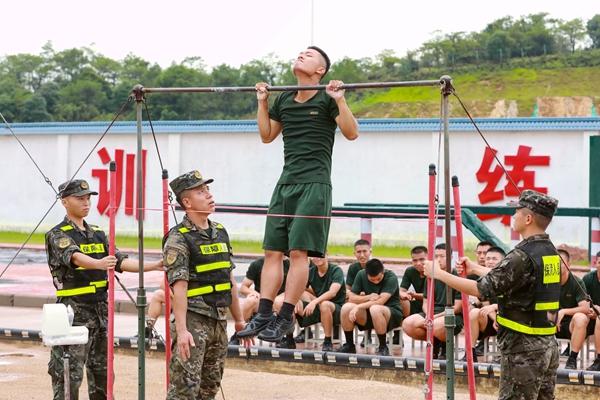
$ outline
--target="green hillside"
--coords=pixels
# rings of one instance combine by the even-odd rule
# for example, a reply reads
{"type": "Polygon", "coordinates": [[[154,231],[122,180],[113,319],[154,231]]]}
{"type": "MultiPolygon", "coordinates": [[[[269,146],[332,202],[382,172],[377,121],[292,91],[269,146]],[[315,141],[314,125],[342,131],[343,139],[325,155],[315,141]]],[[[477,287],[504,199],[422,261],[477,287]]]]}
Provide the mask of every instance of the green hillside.
{"type": "MultiPolygon", "coordinates": [[[[503,70],[461,73],[452,76],[457,93],[475,116],[488,117],[497,101],[504,99],[507,103],[512,100],[517,102],[518,116],[532,116],[537,97],[562,96],[586,96],[591,98],[597,110],[600,109],[600,65],[591,67],[569,67],[553,69],[525,68],[518,68],[510,70],[503,70]]],[[[351,107],[358,117],[380,118],[387,117],[410,118],[439,116],[439,108],[440,102],[439,91],[434,88],[419,87],[415,88],[396,88],[384,91],[371,92],[362,98],[351,100],[351,107]]],[[[452,116],[459,117],[464,116],[456,100],[452,100],[453,106],[452,116]]]]}

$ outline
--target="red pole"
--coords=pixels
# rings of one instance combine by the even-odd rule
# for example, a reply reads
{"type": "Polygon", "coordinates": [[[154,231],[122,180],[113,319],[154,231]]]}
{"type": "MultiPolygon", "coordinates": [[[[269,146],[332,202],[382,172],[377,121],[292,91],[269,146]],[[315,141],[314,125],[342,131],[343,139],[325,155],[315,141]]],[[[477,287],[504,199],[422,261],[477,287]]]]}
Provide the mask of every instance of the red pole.
{"type": "MultiPolygon", "coordinates": [[[[433,357],[433,328],[434,302],[434,280],[428,277],[426,282],[427,286],[427,311],[426,315],[427,341],[425,366],[425,370],[427,381],[427,388],[425,395],[425,400],[431,400],[433,393],[433,373],[432,369],[433,357]]],[[[433,258],[435,243],[436,225],[435,212],[435,202],[436,190],[435,186],[436,180],[436,170],[434,164],[429,164],[429,192],[428,215],[428,260],[433,262],[433,258]]]]}
{"type": "MultiPolygon", "coordinates": [[[[107,400],[113,400],[113,395],[114,371],[113,369],[114,357],[114,277],[114,269],[108,269],[108,322],[107,355],[107,400]]],[[[109,255],[115,256],[115,229],[116,207],[116,163],[112,160],[109,167],[110,175],[109,210],[109,255]]]]}
{"type": "MultiPolygon", "coordinates": [[[[476,400],[475,382],[473,362],[473,355],[471,341],[471,335],[469,313],[469,296],[461,292],[462,310],[464,322],[465,334],[465,348],[467,359],[467,370],[470,400],[476,400]]],[[[454,215],[456,227],[456,239],[458,255],[460,257],[464,257],[464,248],[462,224],[461,208],[458,177],[454,176],[453,175],[452,180],[454,203],[454,215]]],[[[463,270],[462,276],[466,278],[466,271],[463,270]]]]}
{"type": "MultiPolygon", "coordinates": [[[[166,271],[164,272],[164,279],[165,311],[165,337],[166,371],[166,386],[168,389],[169,381],[169,367],[171,355],[171,344],[170,321],[171,303],[170,292],[170,288],[166,271]]],[[[169,207],[170,205],[168,193],[168,171],[163,168],[162,175],[163,203],[163,232],[165,236],[169,231],[169,207]]]]}

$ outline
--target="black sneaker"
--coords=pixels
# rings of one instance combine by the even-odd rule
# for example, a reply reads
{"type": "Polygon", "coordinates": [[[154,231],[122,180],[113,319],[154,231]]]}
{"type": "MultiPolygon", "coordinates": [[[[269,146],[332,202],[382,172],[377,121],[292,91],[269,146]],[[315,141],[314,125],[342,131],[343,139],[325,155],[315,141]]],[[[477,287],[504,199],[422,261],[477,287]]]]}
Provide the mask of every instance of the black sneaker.
{"type": "Polygon", "coordinates": [[[371,334],[371,330],[366,330],[363,336],[363,340],[360,345],[361,348],[365,348],[367,346],[372,343],[371,334]]]}
{"type": "Polygon", "coordinates": [[[382,347],[380,346],[376,352],[375,354],[381,356],[388,356],[391,354],[387,345],[385,345],[382,347]]]}
{"type": "MultiPolygon", "coordinates": [[[[299,343],[305,343],[306,339],[305,334],[305,329],[302,329],[300,333],[294,338],[295,343],[301,344],[299,343]]],[[[312,329],[308,328],[308,339],[312,339],[313,337],[312,329]]]]}
{"type": "Polygon", "coordinates": [[[587,369],[587,371],[600,371],[600,357],[597,357],[592,364],[587,369]]]}
{"type": "Polygon", "coordinates": [[[242,330],[237,332],[236,334],[238,338],[242,338],[251,337],[255,336],[267,327],[271,322],[275,320],[275,316],[276,315],[272,314],[267,317],[257,313],[251,319],[242,330]]]}
{"type": "MultiPolygon", "coordinates": [[[[474,348],[472,349],[473,353],[473,362],[478,362],[478,357],[477,353],[476,348],[474,348]]],[[[465,353],[465,355],[460,360],[460,361],[467,362],[467,353],[465,353]]]]}
{"type": "Polygon", "coordinates": [[[322,349],[323,352],[333,352],[333,347],[332,342],[323,342],[322,349]]]}
{"type": "Polygon", "coordinates": [[[284,337],[276,346],[277,348],[292,349],[296,349],[296,344],[293,338],[284,337]]]}
{"type": "Polygon", "coordinates": [[[561,354],[561,356],[568,357],[570,354],[570,342],[565,349],[561,354]]]}
{"type": "Polygon", "coordinates": [[[475,354],[478,356],[482,356],[484,355],[485,341],[483,340],[479,340],[474,349],[475,349],[475,354]]]}
{"type": "Polygon", "coordinates": [[[572,357],[569,357],[566,362],[565,369],[577,369],[577,359],[572,357]]]}
{"type": "Polygon", "coordinates": [[[239,347],[240,343],[239,338],[238,338],[236,333],[234,333],[231,337],[229,341],[229,344],[232,345],[238,345],[239,347]]]}
{"type": "Polygon", "coordinates": [[[397,345],[401,344],[400,343],[400,337],[401,331],[394,331],[393,335],[392,344],[397,345]]]}
{"type": "Polygon", "coordinates": [[[356,352],[356,347],[354,344],[346,343],[334,351],[341,353],[348,353],[355,354],[356,352]]]}
{"type": "Polygon", "coordinates": [[[261,330],[258,334],[258,339],[269,342],[279,342],[283,337],[289,333],[293,332],[295,323],[294,319],[289,320],[280,316],[276,316],[276,318],[272,319],[270,323],[261,330]]]}

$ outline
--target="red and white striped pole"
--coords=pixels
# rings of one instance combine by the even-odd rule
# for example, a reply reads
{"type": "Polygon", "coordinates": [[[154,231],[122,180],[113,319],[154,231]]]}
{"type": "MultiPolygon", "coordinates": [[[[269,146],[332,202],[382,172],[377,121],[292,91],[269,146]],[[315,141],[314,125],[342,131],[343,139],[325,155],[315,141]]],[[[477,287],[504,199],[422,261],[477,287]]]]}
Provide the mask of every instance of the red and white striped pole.
{"type": "MultiPolygon", "coordinates": [[[[469,296],[463,292],[461,292],[462,307],[465,335],[465,350],[467,358],[467,371],[470,399],[471,400],[476,400],[474,369],[473,364],[473,354],[471,346],[471,331],[469,314],[470,310],[469,303],[469,296]]],[[[454,215],[456,230],[456,250],[458,253],[458,257],[464,257],[464,246],[462,224],[461,206],[459,188],[459,182],[457,177],[453,175],[452,180],[454,203],[454,215]]],[[[462,278],[466,278],[466,271],[463,270],[462,278]]]]}
{"type": "Polygon", "coordinates": [[[372,219],[370,218],[360,218],[361,228],[361,239],[366,240],[372,245],[372,219]]]}
{"type": "MultiPolygon", "coordinates": [[[[433,334],[434,297],[434,279],[428,277],[426,281],[427,289],[427,310],[426,317],[427,339],[425,366],[425,373],[427,381],[427,387],[425,391],[425,400],[431,400],[433,393],[433,372],[432,368],[433,360],[433,343],[434,339],[433,334]]],[[[435,197],[436,169],[434,164],[429,164],[429,192],[428,215],[428,260],[433,262],[434,252],[437,222],[435,212],[435,197]]]]}
{"type": "MultiPolygon", "coordinates": [[[[113,367],[114,361],[114,279],[115,281],[114,269],[108,269],[108,310],[107,355],[107,400],[113,400],[113,395],[114,373],[113,367]]],[[[115,230],[116,208],[116,194],[117,190],[116,181],[116,163],[112,160],[109,167],[110,175],[109,208],[109,234],[108,238],[109,244],[109,255],[114,256],[116,251],[115,244],[115,230]]]]}
{"type": "Polygon", "coordinates": [[[598,257],[596,256],[600,250],[600,217],[591,218],[590,229],[590,253],[591,265],[593,268],[596,264],[598,257]]]}
{"type": "MultiPolygon", "coordinates": [[[[169,368],[171,356],[171,343],[170,320],[171,307],[170,286],[168,280],[167,272],[165,270],[164,277],[165,314],[165,335],[166,381],[166,386],[168,389],[169,381],[169,368]]],[[[163,205],[163,234],[166,235],[169,231],[169,207],[170,205],[168,193],[168,171],[163,168],[162,175],[163,205]]]]}

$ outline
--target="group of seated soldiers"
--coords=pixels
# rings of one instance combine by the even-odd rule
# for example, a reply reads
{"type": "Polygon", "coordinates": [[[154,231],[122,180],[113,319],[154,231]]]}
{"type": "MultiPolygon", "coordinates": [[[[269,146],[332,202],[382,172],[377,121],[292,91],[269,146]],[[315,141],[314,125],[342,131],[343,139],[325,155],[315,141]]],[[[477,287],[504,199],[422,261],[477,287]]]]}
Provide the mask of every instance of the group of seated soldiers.
{"type": "MultiPolygon", "coordinates": [[[[295,308],[295,317],[302,331],[295,337],[291,333],[279,343],[277,347],[292,348],[306,340],[305,331],[312,336],[311,326],[320,322],[324,335],[322,350],[355,353],[356,349],[354,334],[355,328],[364,332],[362,346],[370,343],[372,330],[376,334],[378,341],[377,355],[390,355],[386,334],[394,330],[393,344],[399,342],[400,329],[415,340],[426,340],[427,332],[426,323],[427,289],[424,265],[428,257],[428,250],[424,245],[411,248],[411,265],[405,271],[400,282],[394,272],[387,270],[379,259],[371,258],[371,244],[362,238],[354,243],[354,254],[357,261],[349,266],[345,277],[342,269],[325,258],[312,258],[306,289],[295,308]],[[334,349],[333,338],[338,334],[341,327],[345,341],[342,346],[334,349]]],[[[596,319],[600,314],[600,251],[597,255],[596,268],[580,279],[570,272],[570,255],[567,250],[558,249],[563,263],[561,267],[561,285],[559,310],[556,316],[557,338],[570,339],[570,345],[563,355],[567,356],[566,369],[575,369],[578,355],[588,336],[594,335],[596,358],[587,370],[600,371],[600,324],[596,324],[596,319]]],[[[469,317],[471,332],[471,349],[475,361],[484,354],[484,339],[497,335],[498,327],[496,316],[498,308],[497,301],[481,301],[471,296],[469,317]]],[[[238,291],[243,298],[242,307],[244,318],[249,319],[257,310],[260,297],[260,280],[264,259],[260,258],[251,263],[238,291]]],[[[446,328],[444,322],[444,310],[446,306],[446,286],[436,279],[434,288],[433,343],[434,358],[445,358],[446,328]]],[[[505,256],[504,250],[484,240],[476,246],[476,263],[487,268],[494,268],[505,256]]],[[[455,316],[454,336],[463,330],[462,300],[459,292],[452,290],[453,307],[455,316]]],[[[445,269],[446,263],[446,249],[444,244],[435,245],[433,258],[445,269]]],[[[284,280],[274,304],[275,312],[281,306],[289,264],[287,259],[283,262],[284,280]]],[[[466,257],[459,261],[453,273],[462,273],[466,263],[475,263],[466,257]]],[[[237,343],[234,336],[231,343],[237,343]]]]}

